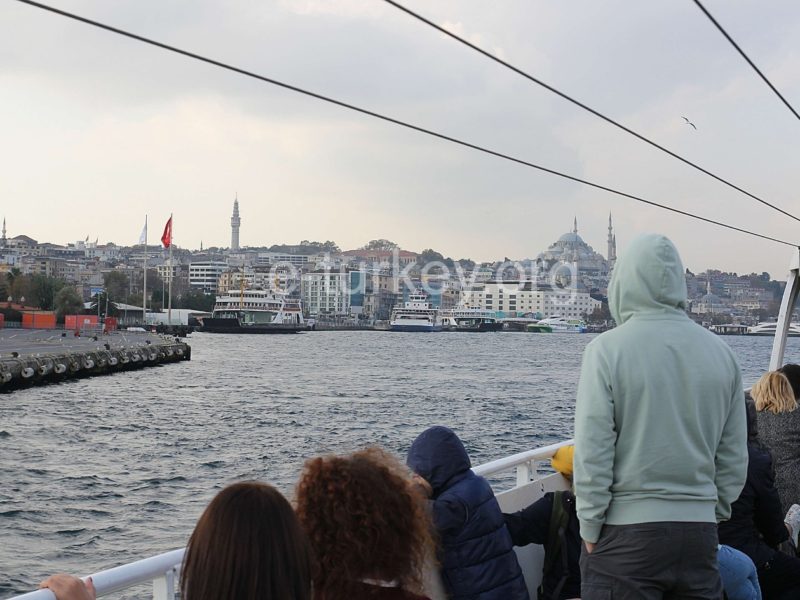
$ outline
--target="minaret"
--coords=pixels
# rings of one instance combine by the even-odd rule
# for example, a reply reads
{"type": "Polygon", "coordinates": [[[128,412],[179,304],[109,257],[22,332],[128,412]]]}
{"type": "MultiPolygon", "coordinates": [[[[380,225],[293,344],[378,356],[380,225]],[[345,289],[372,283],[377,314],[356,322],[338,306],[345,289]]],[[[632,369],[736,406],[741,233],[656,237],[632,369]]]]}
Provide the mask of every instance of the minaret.
{"type": "Polygon", "coordinates": [[[239,214],[238,195],[237,193],[233,208],[233,214],[231,220],[232,237],[231,240],[231,251],[239,251],[239,229],[241,220],[239,214]]]}
{"type": "Polygon", "coordinates": [[[607,260],[610,267],[616,259],[616,237],[613,231],[613,226],[611,213],[609,213],[608,228],[607,251],[607,260]]]}
{"type": "Polygon", "coordinates": [[[577,225],[577,218],[575,215],[574,220],[574,228],[573,233],[577,234],[578,230],[577,225]]]}
{"type": "Polygon", "coordinates": [[[5,216],[3,220],[2,233],[2,237],[0,237],[0,248],[5,248],[7,240],[6,235],[6,221],[5,216]]]}

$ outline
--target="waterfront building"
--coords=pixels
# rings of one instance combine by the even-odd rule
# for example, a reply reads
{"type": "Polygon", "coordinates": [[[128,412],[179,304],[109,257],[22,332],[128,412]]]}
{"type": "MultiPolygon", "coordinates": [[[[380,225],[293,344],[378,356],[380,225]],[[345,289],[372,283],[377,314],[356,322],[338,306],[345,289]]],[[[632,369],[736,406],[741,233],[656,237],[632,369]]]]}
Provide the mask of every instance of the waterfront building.
{"type": "Polygon", "coordinates": [[[247,266],[237,269],[231,268],[221,274],[218,283],[218,293],[221,294],[230,292],[235,294],[236,290],[240,290],[244,279],[244,289],[259,289],[272,291],[278,293],[299,293],[300,280],[298,271],[290,265],[279,265],[272,267],[253,267],[247,266]]]}
{"type": "Polygon", "coordinates": [[[255,260],[255,266],[287,265],[292,265],[296,267],[303,268],[315,264],[316,255],[310,255],[290,254],[274,252],[259,252],[255,260]]]}
{"type": "Polygon", "coordinates": [[[176,281],[180,274],[180,263],[173,258],[172,260],[166,259],[162,264],[154,265],[161,279],[168,284],[170,280],[176,281]]]}
{"type": "Polygon", "coordinates": [[[323,316],[334,317],[344,317],[350,314],[351,299],[350,272],[343,270],[332,271],[328,270],[321,270],[302,274],[301,280],[301,296],[306,314],[317,317],[323,316]]]}
{"type": "Polygon", "coordinates": [[[192,262],[189,266],[189,285],[191,289],[201,291],[208,294],[215,294],[218,288],[218,284],[220,277],[228,268],[227,262],[210,260],[208,261],[192,262]]]}
{"type": "Polygon", "coordinates": [[[237,195],[234,202],[233,209],[233,214],[231,220],[231,251],[238,251],[240,247],[239,244],[239,232],[241,220],[239,214],[238,195],[237,195]]]}
{"type": "Polygon", "coordinates": [[[531,281],[490,281],[482,284],[476,284],[470,289],[462,292],[462,304],[467,307],[493,311],[512,316],[529,313],[538,313],[544,316],[558,315],[567,318],[582,318],[601,306],[602,302],[591,297],[587,290],[579,284],[577,287],[563,288],[537,284],[531,281]]]}

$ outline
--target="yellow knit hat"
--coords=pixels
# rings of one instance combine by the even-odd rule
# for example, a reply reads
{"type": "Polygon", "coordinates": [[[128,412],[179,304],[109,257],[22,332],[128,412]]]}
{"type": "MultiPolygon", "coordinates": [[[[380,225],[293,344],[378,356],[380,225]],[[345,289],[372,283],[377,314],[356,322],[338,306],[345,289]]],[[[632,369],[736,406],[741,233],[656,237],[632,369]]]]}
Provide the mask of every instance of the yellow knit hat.
{"type": "Polygon", "coordinates": [[[551,467],[566,477],[571,478],[573,474],[574,445],[560,447],[551,459],[551,467]]]}

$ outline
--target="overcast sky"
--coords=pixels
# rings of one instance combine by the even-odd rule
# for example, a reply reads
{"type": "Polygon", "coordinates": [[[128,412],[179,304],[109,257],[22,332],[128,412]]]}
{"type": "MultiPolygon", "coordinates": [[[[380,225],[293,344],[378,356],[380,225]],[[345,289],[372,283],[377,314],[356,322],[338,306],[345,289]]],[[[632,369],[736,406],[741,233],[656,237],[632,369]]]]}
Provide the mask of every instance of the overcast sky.
{"type": "MultiPolygon", "coordinates": [[[[65,243],[86,237],[128,245],[136,242],[147,213],[154,241],[172,211],[176,244],[191,248],[230,245],[230,217],[235,193],[240,198],[242,246],[331,239],[347,250],[374,238],[388,238],[416,252],[428,246],[454,258],[493,259],[534,257],[578,221],[580,235],[605,255],[608,212],[613,212],[620,254],[634,235],[655,230],[674,239],[688,268],[767,272],[783,278],[792,249],[720,229],[412,132],[11,1],[0,2],[0,216],[6,216],[9,236],[23,233],[42,241],[65,243]]],[[[634,194],[794,242],[800,240],[800,225],[654,150],[378,0],[50,0],[55,6],[248,69],[634,194]]],[[[800,124],[757,77],[690,0],[408,1],[406,5],[692,160],[793,213],[800,213],[800,124]],[[683,114],[698,126],[696,131],[683,122],[683,114]]],[[[711,11],[794,105],[800,107],[800,7],[795,0],[706,0],[711,11]]]]}

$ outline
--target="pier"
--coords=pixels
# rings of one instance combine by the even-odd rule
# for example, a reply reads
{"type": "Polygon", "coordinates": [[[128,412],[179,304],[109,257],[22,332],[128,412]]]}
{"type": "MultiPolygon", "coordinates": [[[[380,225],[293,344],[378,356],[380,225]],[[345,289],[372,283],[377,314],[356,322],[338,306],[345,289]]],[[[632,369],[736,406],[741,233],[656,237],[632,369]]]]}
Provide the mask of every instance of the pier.
{"type": "Polygon", "coordinates": [[[191,359],[191,347],[177,338],[152,333],[123,331],[106,334],[87,334],[76,337],[71,331],[6,329],[0,331],[0,392],[19,388],[61,381],[68,379],[110,374],[115,372],[149,367],[191,359]]]}

